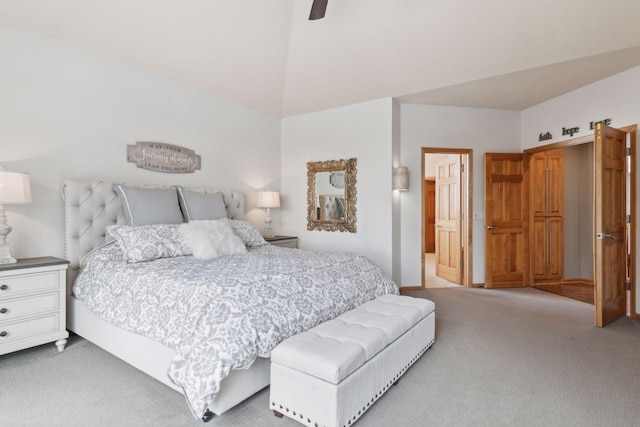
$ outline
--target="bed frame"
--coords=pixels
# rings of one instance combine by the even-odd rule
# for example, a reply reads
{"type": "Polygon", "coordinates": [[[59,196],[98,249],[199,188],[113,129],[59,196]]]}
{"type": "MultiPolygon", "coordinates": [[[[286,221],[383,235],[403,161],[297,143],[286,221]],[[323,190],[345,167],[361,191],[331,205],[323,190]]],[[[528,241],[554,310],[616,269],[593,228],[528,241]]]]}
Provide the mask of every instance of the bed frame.
{"type": "MultiPolygon", "coordinates": [[[[68,329],[177,391],[183,393],[167,376],[167,369],[175,353],[172,349],[156,341],[122,329],[103,320],[95,315],[81,302],[72,295],[72,286],[77,275],[82,258],[93,249],[107,243],[106,226],[126,223],[122,207],[112,187],[114,182],[95,181],[66,181],[63,185],[63,195],[65,211],[65,247],[66,257],[70,262],[67,278],[67,325],[68,329]]],[[[234,370],[221,384],[221,388],[209,410],[219,415],[269,385],[270,360],[265,358],[258,358],[248,370],[234,370]]],[[[207,193],[222,191],[228,217],[234,219],[244,219],[244,193],[227,190],[189,188],[189,190],[207,193]]],[[[135,186],[146,188],[170,188],[167,186],[135,186]]],[[[203,418],[206,422],[212,416],[209,414],[203,418]]]]}

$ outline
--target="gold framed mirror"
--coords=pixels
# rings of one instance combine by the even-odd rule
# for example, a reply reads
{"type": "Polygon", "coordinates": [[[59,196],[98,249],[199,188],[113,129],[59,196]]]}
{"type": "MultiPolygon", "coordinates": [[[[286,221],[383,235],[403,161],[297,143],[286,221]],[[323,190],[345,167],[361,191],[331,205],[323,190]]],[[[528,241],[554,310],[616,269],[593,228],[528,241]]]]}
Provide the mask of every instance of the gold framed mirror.
{"type": "Polygon", "coordinates": [[[356,158],[307,163],[308,193],[308,203],[307,230],[344,231],[356,233],[356,166],[357,162],[356,158]]]}

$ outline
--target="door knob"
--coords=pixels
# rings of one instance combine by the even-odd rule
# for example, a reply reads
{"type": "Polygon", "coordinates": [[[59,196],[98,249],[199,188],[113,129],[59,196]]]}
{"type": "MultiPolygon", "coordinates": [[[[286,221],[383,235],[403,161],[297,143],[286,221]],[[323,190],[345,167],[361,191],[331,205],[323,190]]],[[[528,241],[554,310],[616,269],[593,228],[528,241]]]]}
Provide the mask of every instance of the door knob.
{"type": "Polygon", "coordinates": [[[499,227],[497,227],[489,225],[488,227],[487,225],[487,229],[490,230],[499,229],[499,227]]]}
{"type": "Polygon", "coordinates": [[[603,240],[606,238],[613,239],[611,240],[616,240],[615,236],[609,234],[601,233],[597,233],[596,235],[597,239],[602,240],[603,240]]]}

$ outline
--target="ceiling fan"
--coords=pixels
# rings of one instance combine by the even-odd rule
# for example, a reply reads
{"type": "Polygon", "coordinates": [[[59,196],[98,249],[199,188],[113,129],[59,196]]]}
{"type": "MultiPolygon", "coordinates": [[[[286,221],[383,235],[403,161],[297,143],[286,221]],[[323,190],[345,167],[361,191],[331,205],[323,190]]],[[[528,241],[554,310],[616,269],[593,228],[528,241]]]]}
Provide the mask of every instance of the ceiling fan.
{"type": "Polygon", "coordinates": [[[324,18],[327,6],[328,0],[313,0],[312,6],[309,18],[309,20],[315,20],[324,18]]]}

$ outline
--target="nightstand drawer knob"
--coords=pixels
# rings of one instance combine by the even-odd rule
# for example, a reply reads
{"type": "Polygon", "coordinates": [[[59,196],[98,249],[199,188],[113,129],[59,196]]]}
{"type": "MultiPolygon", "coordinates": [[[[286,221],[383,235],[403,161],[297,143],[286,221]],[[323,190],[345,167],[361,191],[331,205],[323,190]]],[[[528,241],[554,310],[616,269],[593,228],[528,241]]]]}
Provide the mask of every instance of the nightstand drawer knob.
{"type": "Polygon", "coordinates": [[[0,290],[4,290],[3,291],[8,289],[8,285],[4,284],[0,286],[0,290]]]}
{"type": "Polygon", "coordinates": [[[0,333],[0,337],[4,337],[8,335],[9,334],[5,331],[1,331],[0,333]]]}
{"type": "Polygon", "coordinates": [[[1,309],[0,310],[0,314],[4,314],[7,313],[8,309],[7,308],[3,308],[1,309]]]}

